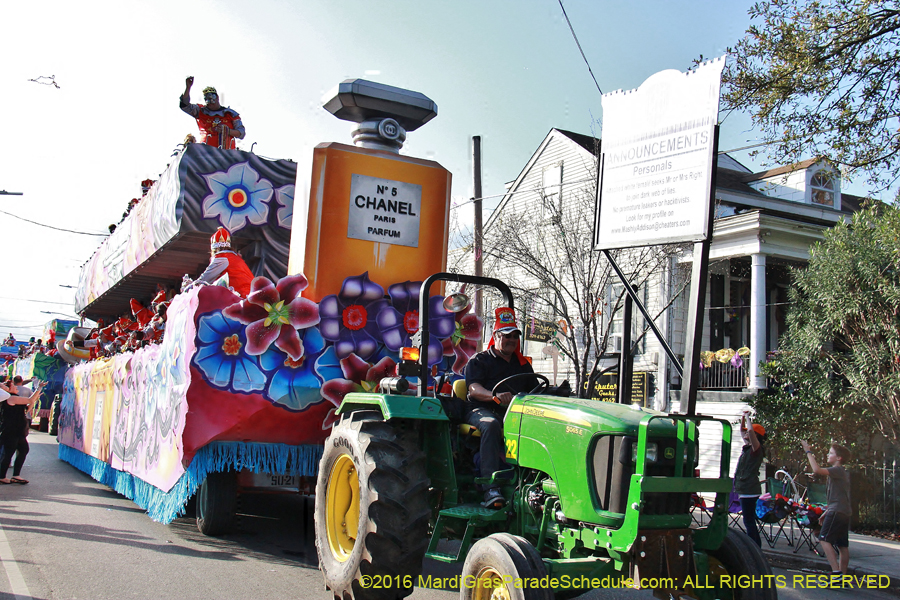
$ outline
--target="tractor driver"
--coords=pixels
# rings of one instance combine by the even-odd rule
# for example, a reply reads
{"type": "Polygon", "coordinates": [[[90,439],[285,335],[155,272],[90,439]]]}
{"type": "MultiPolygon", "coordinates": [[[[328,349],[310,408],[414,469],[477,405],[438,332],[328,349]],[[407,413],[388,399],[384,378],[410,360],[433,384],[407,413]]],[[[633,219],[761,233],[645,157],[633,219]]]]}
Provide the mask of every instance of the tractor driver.
{"type": "MultiPolygon", "coordinates": [[[[467,364],[465,374],[468,391],[465,421],[480,431],[480,477],[488,477],[502,469],[504,450],[502,425],[505,412],[515,393],[531,390],[536,384],[536,378],[523,377],[513,381],[493,395],[492,390],[499,382],[513,375],[534,372],[529,361],[519,350],[520,329],[516,326],[515,313],[511,308],[503,307],[495,310],[495,322],[491,341],[488,349],[475,355],[467,364]]],[[[507,504],[496,483],[485,490],[483,506],[487,508],[500,508],[507,504]]]]}

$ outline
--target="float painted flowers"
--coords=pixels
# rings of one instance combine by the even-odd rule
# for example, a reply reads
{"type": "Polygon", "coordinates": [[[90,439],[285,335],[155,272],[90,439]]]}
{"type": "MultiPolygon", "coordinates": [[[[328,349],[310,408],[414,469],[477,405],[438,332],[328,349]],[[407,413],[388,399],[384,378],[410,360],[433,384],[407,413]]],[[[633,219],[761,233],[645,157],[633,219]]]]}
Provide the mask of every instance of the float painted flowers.
{"type": "Polygon", "coordinates": [[[292,223],[293,209],[295,189],[295,185],[285,185],[275,190],[275,199],[279,206],[277,213],[278,224],[282,227],[286,228],[290,228],[292,223]]]}
{"type": "Polygon", "coordinates": [[[221,389],[231,389],[242,392],[253,392],[262,390],[266,383],[266,376],[258,365],[257,358],[246,353],[247,342],[242,323],[225,317],[221,312],[215,312],[200,318],[197,329],[196,350],[193,362],[210,384],[221,389]]]}
{"type": "Polygon", "coordinates": [[[204,198],[202,206],[204,218],[218,218],[221,225],[227,228],[232,234],[246,226],[248,222],[255,225],[264,225],[267,220],[269,207],[267,203],[271,200],[273,193],[272,183],[258,174],[248,163],[244,162],[233,165],[225,172],[217,172],[203,176],[211,193],[204,198]]]}
{"type": "Polygon", "coordinates": [[[301,274],[283,278],[275,285],[266,277],[257,277],[252,280],[250,293],[246,299],[223,310],[223,314],[246,325],[247,353],[251,355],[261,355],[273,344],[286,353],[295,361],[300,360],[304,352],[297,329],[305,329],[319,324],[319,313],[317,305],[309,299],[300,297],[301,292],[308,287],[308,280],[301,274]]]}
{"type": "Polygon", "coordinates": [[[465,367],[471,357],[477,350],[477,343],[481,338],[483,326],[482,320],[476,315],[470,313],[471,304],[466,309],[454,315],[454,324],[455,330],[451,336],[443,341],[443,352],[445,356],[456,356],[451,370],[455,373],[463,376],[465,367]]]}
{"type": "Polygon", "coordinates": [[[325,339],[334,343],[335,352],[338,358],[345,358],[352,353],[364,359],[371,357],[378,349],[381,342],[381,335],[376,319],[378,313],[389,304],[384,298],[383,287],[369,280],[367,272],[359,276],[345,278],[340,294],[325,296],[319,304],[320,330],[325,339]]]}
{"type": "Polygon", "coordinates": [[[316,327],[301,331],[302,343],[304,350],[303,355],[299,360],[295,360],[272,346],[259,357],[261,368],[269,373],[269,382],[263,395],[274,404],[293,411],[301,411],[322,399],[320,391],[322,380],[315,373],[316,357],[325,349],[325,341],[316,327]]]}
{"type": "MultiPolygon", "coordinates": [[[[385,346],[394,352],[411,345],[411,337],[419,328],[419,301],[421,282],[407,282],[391,285],[388,292],[392,303],[382,309],[376,318],[385,346]]],[[[454,315],[444,310],[442,304],[443,296],[434,296],[429,299],[429,329],[428,364],[433,365],[440,361],[443,353],[441,339],[446,338],[453,334],[455,327],[454,315]]]]}
{"type": "Polygon", "coordinates": [[[352,353],[344,358],[338,359],[333,347],[328,347],[316,363],[316,371],[325,382],[321,390],[323,396],[338,407],[347,394],[353,392],[371,392],[377,389],[378,384],[382,378],[395,376],[396,370],[396,362],[389,357],[385,357],[373,364],[352,353]]]}

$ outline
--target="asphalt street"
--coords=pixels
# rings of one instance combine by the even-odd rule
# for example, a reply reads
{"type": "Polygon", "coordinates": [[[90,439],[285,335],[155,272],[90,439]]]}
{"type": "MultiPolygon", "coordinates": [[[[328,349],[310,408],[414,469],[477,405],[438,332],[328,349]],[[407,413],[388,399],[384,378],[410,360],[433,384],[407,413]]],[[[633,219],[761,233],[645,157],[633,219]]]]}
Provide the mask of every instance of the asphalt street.
{"type": "MultiPolygon", "coordinates": [[[[217,539],[200,535],[191,513],[167,526],[151,521],[137,505],[56,458],[57,442],[46,434],[34,432],[29,436],[31,450],[22,475],[31,481],[28,485],[0,485],[0,599],[92,600],[151,599],[184,600],[331,599],[318,569],[312,534],[312,501],[296,495],[255,495],[242,498],[238,518],[229,534],[217,539]]],[[[858,598],[860,590],[805,589],[788,586],[778,591],[781,598],[858,598]]],[[[587,599],[652,598],[650,591],[616,590],[595,590],[582,597],[587,599]]],[[[411,597],[415,600],[458,599],[458,590],[417,588],[411,597]]],[[[451,577],[460,573],[460,565],[447,565],[426,560],[424,576],[451,577]]],[[[866,598],[892,598],[876,590],[865,590],[866,598]]],[[[790,582],[795,572],[775,570],[790,582]]]]}

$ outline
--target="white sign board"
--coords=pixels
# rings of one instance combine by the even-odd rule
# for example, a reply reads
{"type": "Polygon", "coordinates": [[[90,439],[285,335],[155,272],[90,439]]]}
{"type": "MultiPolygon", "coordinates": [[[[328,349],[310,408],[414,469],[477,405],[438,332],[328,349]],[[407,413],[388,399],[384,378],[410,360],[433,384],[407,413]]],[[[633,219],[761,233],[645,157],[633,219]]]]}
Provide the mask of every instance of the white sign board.
{"type": "Polygon", "coordinates": [[[725,56],[685,73],[673,70],[662,71],[650,77],[636,90],[615,92],[603,95],[602,161],[601,165],[594,244],[597,250],[690,241],[705,241],[709,235],[710,188],[712,177],[715,127],[717,123],[720,85],[725,56]]]}
{"type": "Polygon", "coordinates": [[[100,458],[100,452],[102,433],[103,429],[102,424],[106,391],[96,391],[95,398],[95,408],[93,420],[91,443],[91,448],[90,455],[96,458],[100,458]]]}
{"type": "Polygon", "coordinates": [[[348,225],[348,238],[413,247],[418,247],[422,189],[421,185],[354,174],[351,180],[348,225]]]}

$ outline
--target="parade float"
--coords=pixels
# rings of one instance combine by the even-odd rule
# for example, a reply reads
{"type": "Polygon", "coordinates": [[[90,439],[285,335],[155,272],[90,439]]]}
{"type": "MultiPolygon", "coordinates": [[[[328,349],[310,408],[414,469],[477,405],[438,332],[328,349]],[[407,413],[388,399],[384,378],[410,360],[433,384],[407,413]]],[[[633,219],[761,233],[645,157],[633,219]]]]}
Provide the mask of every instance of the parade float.
{"type": "Polygon", "coordinates": [[[65,339],[69,331],[77,325],[77,320],[54,319],[47,323],[39,340],[34,341],[41,347],[34,346],[30,343],[19,342],[15,347],[3,347],[4,353],[0,358],[6,358],[15,350],[15,354],[9,357],[12,362],[11,375],[20,376],[27,382],[33,379],[47,382],[39,403],[32,417],[39,419],[39,427],[41,431],[48,431],[53,401],[56,397],[62,394],[68,364],[56,351],[57,342],[65,339]]]}
{"type": "MultiPolygon", "coordinates": [[[[419,282],[445,268],[451,174],[437,163],[399,155],[405,135],[436,116],[436,105],[423,95],[360,80],[343,82],[325,108],[341,119],[357,122],[353,146],[328,142],[315,147],[309,199],[293,217],[296,164],[267,160],[251,153],[192,144],[185,147],[126,218],[83,267],[75,304],[80,315],[110,323],[127,313],[130,299],[146,300],[201,272],[206,264],[210,237],[221,226],[230,232],[233,245],[257,276],[246,299],[222,285],[195,286],[171,298],[162,342],[73,365],[67,373],[60,423],[60,457],[140,504],[153,519],[166,524],[184,512],[188,500],[196,494],[198,526],[206,534],[222,533],[233,513],[236,493],[269,484],[299,486],[298,478],[314,476],[337,407],[348,392],[373,389],[382,377],[394,374],[400,351],[418,330],[419,282]]],[[[429,362],[460,373],[482,331],[474,315],[444,311],[438,294],[431,299],[429,362]]]]}

